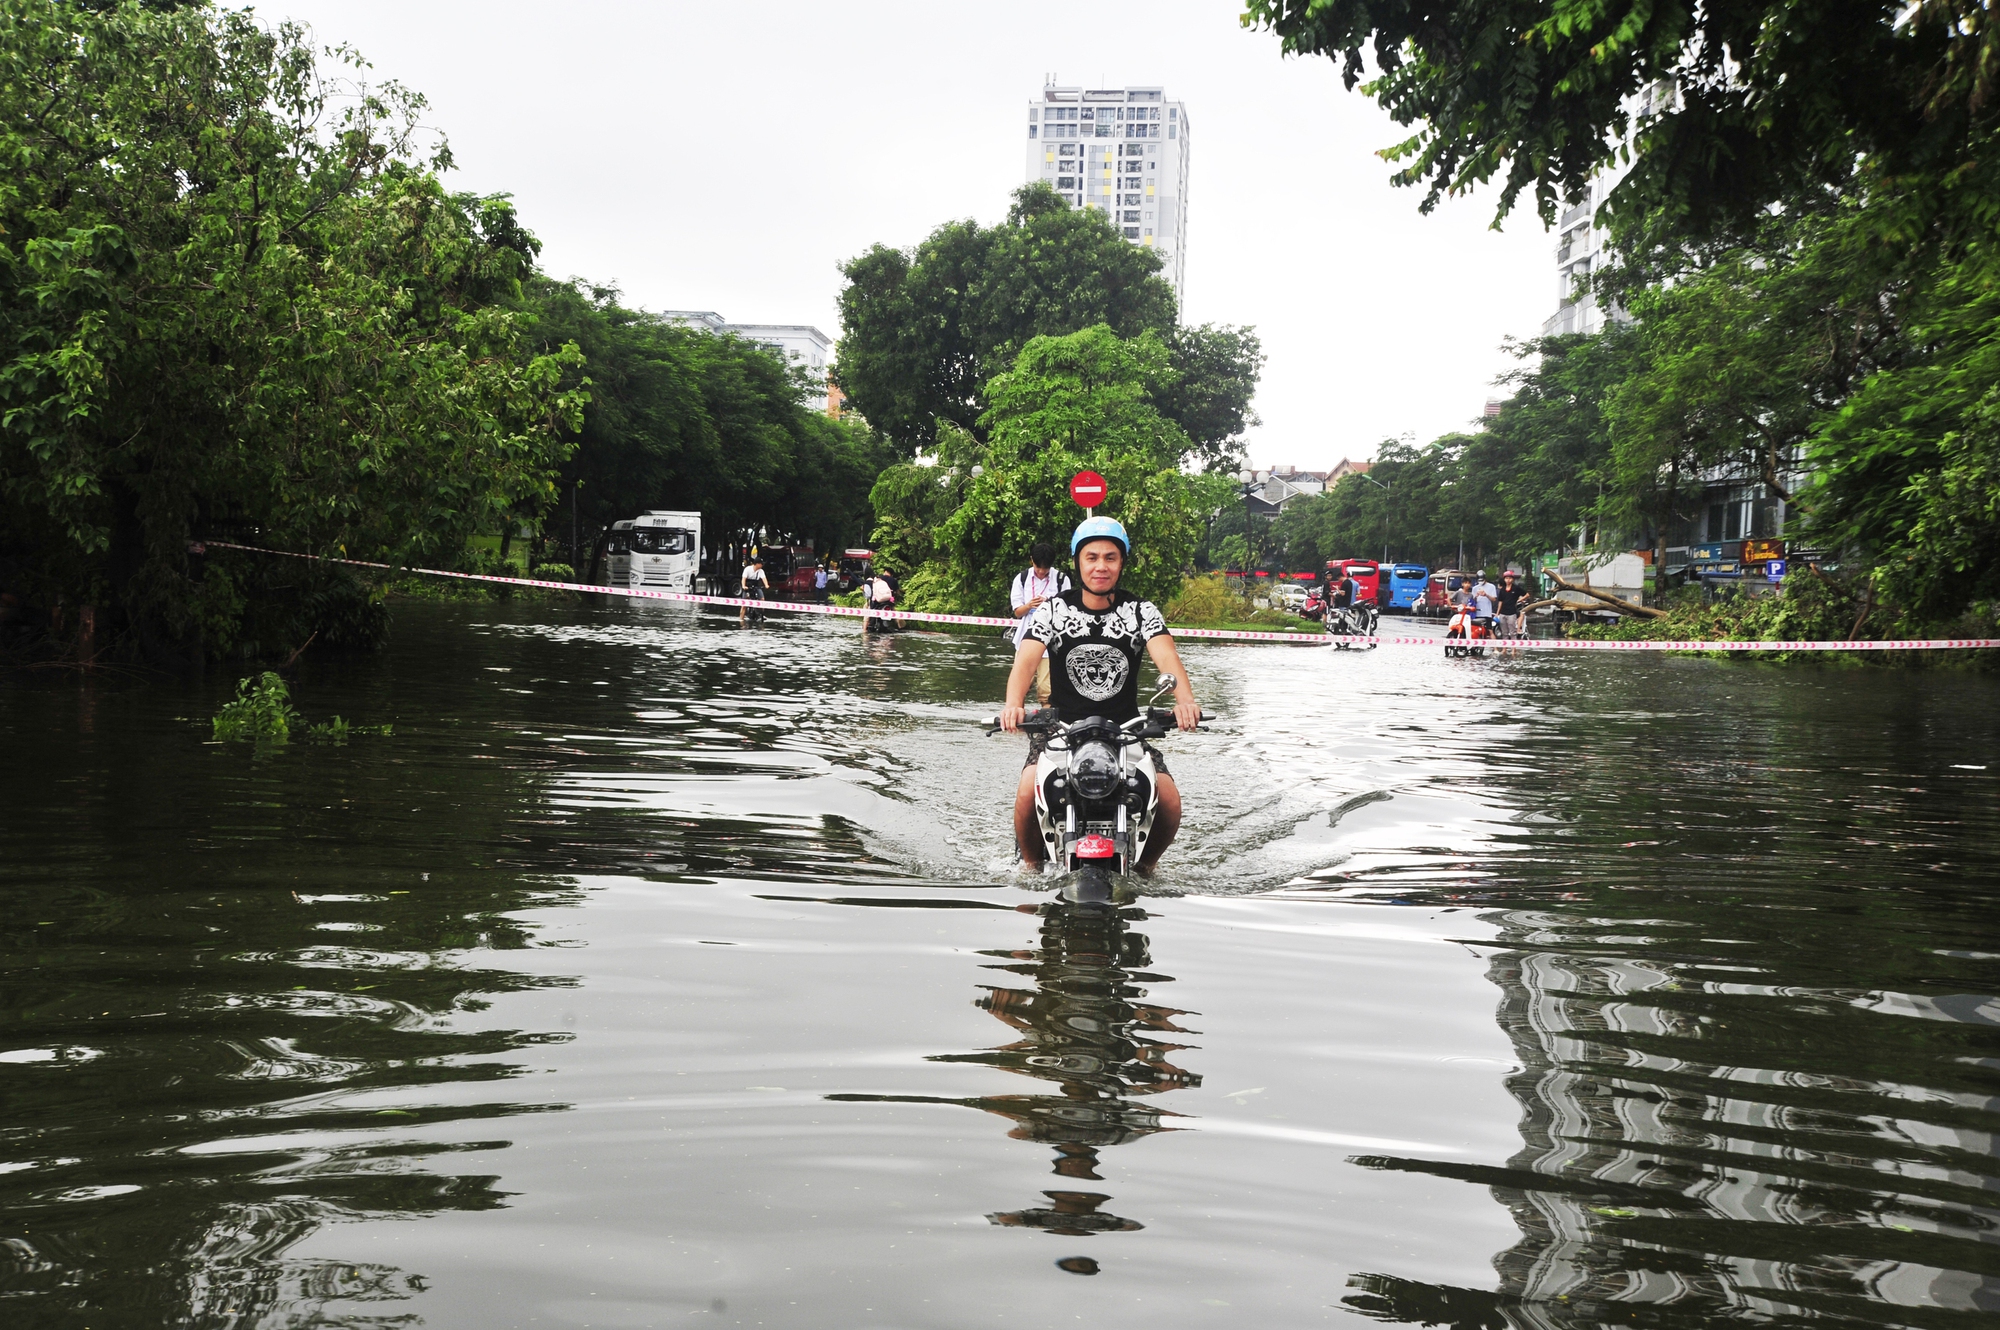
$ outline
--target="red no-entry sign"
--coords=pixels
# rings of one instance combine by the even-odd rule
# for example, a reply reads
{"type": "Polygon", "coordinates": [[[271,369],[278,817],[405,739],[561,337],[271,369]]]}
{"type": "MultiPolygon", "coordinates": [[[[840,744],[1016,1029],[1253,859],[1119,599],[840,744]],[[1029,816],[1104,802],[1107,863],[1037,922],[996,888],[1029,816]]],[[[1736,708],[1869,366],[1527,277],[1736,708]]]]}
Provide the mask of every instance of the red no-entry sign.
{"type": "Polygon", "coordinates": [[[1106,480],[1098,473],[1086,470],[1077,474],[1070,483],[1069,494],[1074,502],[1087,509],[1093,509],[1103,503],[1107,492],[1106,480]]]}

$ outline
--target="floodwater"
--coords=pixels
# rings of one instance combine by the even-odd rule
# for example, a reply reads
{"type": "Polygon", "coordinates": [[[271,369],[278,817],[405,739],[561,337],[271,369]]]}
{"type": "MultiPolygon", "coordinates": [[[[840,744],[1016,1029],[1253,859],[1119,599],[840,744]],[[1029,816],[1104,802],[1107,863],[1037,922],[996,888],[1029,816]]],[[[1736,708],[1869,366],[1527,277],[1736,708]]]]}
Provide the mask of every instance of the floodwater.
{"type": "Polygon", "coordinates": [[[1022,744],[981,734],[1008,662],[999,639],[913,635],[865,643],[850,625],[551,600],[401,606],[387,650],[300,667],[294,703],[395,733],[265,751],[209,742],[207,719],[230,685],[1,680],[0,1322],[12,1327],[1220,1327],[1382,1323],[1473,1326],[1990,1325],[2000,1310],[2000,683],[1977,676],[1581,655],[1452,663],[1429,651],[1185,646],[1215,730],[1167,742],[1191,817],[1152,893],[1112,917],[1059,908],[1008,869],[1006,807],[1022,744]]]}

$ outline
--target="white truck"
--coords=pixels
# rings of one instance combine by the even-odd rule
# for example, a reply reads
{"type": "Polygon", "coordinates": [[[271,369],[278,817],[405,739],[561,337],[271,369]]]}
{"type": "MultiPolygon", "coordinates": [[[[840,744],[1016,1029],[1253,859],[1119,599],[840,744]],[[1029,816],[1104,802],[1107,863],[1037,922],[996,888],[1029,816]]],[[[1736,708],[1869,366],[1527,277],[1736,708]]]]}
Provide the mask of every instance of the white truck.
{"type": "Polygon", "coordinates": [[[650,510],[638,517],[614,523],[606,548],[605,585],[692,593],[699,566],[701,543],[701,514],[697,512],[650,510]]]}

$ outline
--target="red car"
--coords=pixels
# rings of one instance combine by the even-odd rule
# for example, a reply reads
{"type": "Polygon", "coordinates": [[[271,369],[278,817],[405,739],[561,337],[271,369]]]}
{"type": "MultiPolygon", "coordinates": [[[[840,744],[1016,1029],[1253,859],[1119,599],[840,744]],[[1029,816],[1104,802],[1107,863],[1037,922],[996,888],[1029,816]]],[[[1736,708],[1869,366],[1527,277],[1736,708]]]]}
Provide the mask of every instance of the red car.
{"type": "Polygon", "coordinates": [[[773,600],[811,600],[816,598],[815,575],[817,560],[814,550],[808,546],[766,546],[760,549],[773,600]]]}

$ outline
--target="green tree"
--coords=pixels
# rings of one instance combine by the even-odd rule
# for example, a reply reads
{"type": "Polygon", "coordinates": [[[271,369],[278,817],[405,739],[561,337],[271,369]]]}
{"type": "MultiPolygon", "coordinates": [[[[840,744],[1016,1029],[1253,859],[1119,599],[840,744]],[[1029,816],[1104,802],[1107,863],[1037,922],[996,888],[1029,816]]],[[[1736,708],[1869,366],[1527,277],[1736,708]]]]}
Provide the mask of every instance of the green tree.
{"type": "Polygon", "coordinates": [[[1424,207],[1498,178],[1503,216],[1527,190],[1547,223],[1561,199],[1581,197],[1594,174],[1630,158],[1631,170],[1610,198],[1614,214],[1661,213],[1674,233],[1698,236],[1750,226],[1770,204],[1792,204],[1851,179],[1857,155],[1873,155],[1895,170],[1946,170],[1985,148],[1995,115],[1996,31],[1989,8],[1973,0],[1932,0],[1914,5],[1868,0],[1804,6],[1781,0],[1697,4],[1694,0],[1506,4],[1491,0],[1444,6],[1398,0],[1247,0],[1243,21],[1276,31],[1286,52],[1336,59],[1351,90],[1371,60],[1378,74],[1362,88],[1412,135],[1384,151],[1399,184],[1425,186],[1424,207]],[[1673,90],[1668,100],[1640,96],[1663,85],[1673,90]]]}
{"type": "Polygon", "coordinates": [[[528,515],[545,519],[563,542],[570,524],[560,507],[574,506],[584,566],[595,565],[610,525],[650,508],[699,509],[711,543],[732,532],[760,529],[830,549],[865,538],[871,518],[867,494],[886,460],[886,450],[863,423],[831,420],[801,400],[823,384],[807,384],[803,372],[763,346],[670,322],[620,305],[615,290],[541,279],[532,294],[537,336],[546,346],[576,342],[585,359],[592,392],[557,487],[558,509],[528,515]]]}
{"type": "Polygon", "coordinates": [[[858,411],[907,457],[932,444],[942,423],[980,434],[986,382],[1011,367],[1017,354],[1033,337],[1066,335],[1101,324],[1123,339],[1151,330],[1162,338],[1178,373],[1162,381],[1157,406],[1183,427],[1204,464],[1223,465],[1238,453],[1263,355],[1252,330],[1213,326],[1176,330],[1174,294],[1159,274],[1158,254],[1131,244],[1100,210],[1074,209],[1039,181],[1017,191],[1005,222],[989,229],[970,221],[949,222],[908,253],[878,245],[842,267],[848,282],[841,295],[842,338],[835,378],[858,411]]]}
{"type": "Polygon", "coordinates": [[[1006,603],[1006,586],[1038,539],[1067,550],[1067,536],[1080,515],[1067,496],[1069,480],[1080,470],[1096,470],[1106,477],[1109,494],[1101,511],[1124,522],[1134,538],[1133,559],[1123,585],[1139,594],[1163,601],[1177,589],[1189,568],[1217,488],[1180,469],[1194,448],[1184,433],[1152,404],[1152,398],[1175,374],[1165,345],[1150,331],[1127,341],[1102,324],[1067,336],[1034,338],[1021,349],[1012,368],[986,385],[985,441],[949,424],[940,433],[936,465],[892,467],[877,485],[878,544],[900,550],[902,559],[921,552],[928,562],[911,581],[912,594],[933,604],[986,613],[1006,603]]]}
{"type": "Polygon", "coordinates": [[[200,578],[188,555],[189,537],[222,518],[257,524],[266,540],[300,550],[405,559],[448,557],[521,505],[546,500],[563,448],[558,432],[581,408],[575,348],[532,349],[514,304],[537,247],[504,199],[449,194],[438,180],[444,149],[420,160],[413,139],[422,99],[392,85],[339,98],[299,27],[260,28],[249,15],[204,6],[90,8],[51,0],[0,0],[0,150],[9,166],[0,188],[0,526],[31,601],[103,604],[114,629],[150,658],[177,659],[230,645],[243,603],[233,576],[219,567],[200,578]]]}

